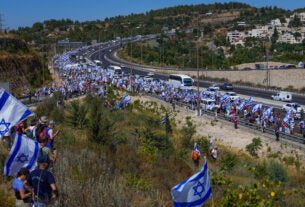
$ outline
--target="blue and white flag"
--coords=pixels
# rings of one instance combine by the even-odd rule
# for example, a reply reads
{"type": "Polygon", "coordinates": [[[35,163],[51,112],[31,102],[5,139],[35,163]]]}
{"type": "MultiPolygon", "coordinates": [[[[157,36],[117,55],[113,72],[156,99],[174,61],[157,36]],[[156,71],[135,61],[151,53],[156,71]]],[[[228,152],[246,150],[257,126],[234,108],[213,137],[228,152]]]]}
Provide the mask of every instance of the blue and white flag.
{"type": "Polygon", "coordinates": [[[248,101],[246,102],[246,106],[250,106],[250,108],[253,104],[253,97],[250,97],[248,101]]]}
{"type": "Polygon", "coordinates": [[[230,96],[229,98],[229,95],[226,94],[224,95],[220,98],[220,104],[222,104],[226,102],[228,99],[229,101],[230,96]]]}
{"type": "Polygon", "coordinates": [[[246,103],[244,99],[243,99],[239,105],[238,104],[238,109],[241,110],[243,110],[245,106],[246,103]]]}
{"type": "Polygon", "coordinates": [[[272,112],[272,108],[270,107],[263,113],[262,118],[262,120],[269,118],[272,112]]]}
{"type": "Polygon", "coordinates": [[[212,149],[214,145],[215,136],[213,136],[210,138],[209,147],[211,149],[212,149]]]}
{"type": "Polygon", "coordinates": [[[15,177],[20,169],[24,167],[30,170],[30,171],[34,169],[36,166],[36,162],[38,157],[39,151],[39,146],[38,142],[33,140],[29,138],[24,135],[16,133],[14,143],[11,149],[9,156],[6,161],[5,163],[4,170],[4,175],[7,176],[13,176],[15,177]]]}
{"type": "Polygon", "coordinates": [[[200,152],[198,148],[198,144],[196,142],[194,145],[194,149],[193,150],[197,152],[199,157],[200,157],[201,153],[200,155],[200,152]]]}
{"type": "Polygon", "coordinates": [[[234,106],[238,104],[240,100],[239,96],[238,98],[233,101],[232,106],[234,106]]]}
{"type": "Polygon", "coordinates": [[[290,123],[292,113],[293,114],[292,110],[289,110],[286,114],[283,120],[288,126],[290,123]]]}
{"type": "Polygon", "coordinates": [[[253,107],[252,112],[253,113],[254,113],[258,111],[262,108],[262,104],[257,104],[253,107]]]}
{"type": "Polygon", "coordinates": [[[29,110],[24,104],[19,101],[13,96],[7,92],[2,88],[0,88],[0,138],[4,135],[10,131],[10,129],[25,119],[29,116],[33,115],[32,111],[29,110]]]}
{"type": "Polygon", "coordinates": [[[211,191],[210,181],[207,164],[206,159],[204,165],[200,171],[191,177],[172,188],[171,192],[174,204],[174,207],[199,207],[203,205],[212,195],[212,189],[211,191]]]}
{"type": "Polygon", "coordinates": [[[131,98],[127,93],[121,100],[120,104],[121,106],[125,106],[129,104],[131,102],[131,98]]]}

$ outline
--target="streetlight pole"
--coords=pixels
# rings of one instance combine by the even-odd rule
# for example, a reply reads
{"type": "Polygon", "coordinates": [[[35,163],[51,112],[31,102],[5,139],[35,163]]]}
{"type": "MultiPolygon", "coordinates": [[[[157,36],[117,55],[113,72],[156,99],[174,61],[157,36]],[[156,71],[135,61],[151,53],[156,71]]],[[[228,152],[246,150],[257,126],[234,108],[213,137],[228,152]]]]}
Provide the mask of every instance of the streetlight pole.
{"type": "Polygon", "coordinates": [[[196,47],[196,51],[197,67],[197,115],[200,116],[200,100],[199,85],[199,60],[198,47],[198,43],[196,47]]]}

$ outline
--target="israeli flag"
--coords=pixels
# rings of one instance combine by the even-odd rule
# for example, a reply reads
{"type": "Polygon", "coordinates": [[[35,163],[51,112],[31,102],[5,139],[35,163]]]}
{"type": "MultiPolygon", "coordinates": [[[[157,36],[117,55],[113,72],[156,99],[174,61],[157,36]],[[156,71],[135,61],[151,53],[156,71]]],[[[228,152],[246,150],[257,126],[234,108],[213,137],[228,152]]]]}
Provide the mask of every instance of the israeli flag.
{"type": "Polygon", "coordinates": [[[127,94],[122,98],[120,104],[121,102],[121,106],[125,106],[129,104],[131,101],[131,97],[127,94]]]}
{"type": "Polygon", "coordinates": [[[229,99],[229,96],[225,94],[226,95],[223,95],[220,99],[220,104],[224,103],[225,102],[229,99]]]}
{"type": "Polygon", "coordinates": [[[262,108],[262,104],[257,104],[253,107],[252,112],[253,113],[254,113],[258,111],[262,108]]]}
{"type": "Polygon", "coordinates": [[[24,104],[19,101],[13,96],[7,92],[2,88],[0,88],[0,138],[10,131],[10,129],[25,119],[29,116],[33,115],[32,111],[29,110],[24,104]]]}
{"type": "Polygon", "coordinates": [[[262,120],[263,120],[270,117],[270,116],[272,112],[272,108],[270,107],[263,113],[262,120]]]}
{"type": "Polygon", "coordinates": [[[244,99],[243,99],[239,105],[238,104],[238,109],[241,110],[243,110],[245,106],[246,103],[244,99]]]}
{"type": "Polygon", "coordinates": [[[201,206],[211,197],[212,193],[211,187],[210,185],[210,181],[207,164],[206,159],[204,165],[200,171],[191,177],[172,188],[171,192],[174,204],[174,207],[199,207],[201,206]]]}
{"type": "Polygon", "coordinates": [[[286,114],[283,120],[288,126],[290,123],[291,116],[292,112],[292,110],[289,110],[286,114]]]}
{"type": "Polygon", "coordinates": [[[213,148],[214,144],[215,136],[211,137],[210,140],[209,145],[210,143],[209,148],[213,148]]]}
{"type": "Polygon", "coordinates": [[[233,101],[232,106],[234,106],[238,104],[240,100],[239,96],[238,98],[233,101]]]}
{"type": "Polygon", "coordinates": [[[15,177],[20,169],[24,167],[30,170],[30,171],[34,169],[36,166],[36,162],[38,157],[39,151],[39,146],[38,142],[31,139],[30,139],[24,135],[16,133],[14,143],[9,155],[5,163],[4,170],[4,175],[7,176],[13,176],[15,177]]]}
{"type": "Polygon", "coordinates": [[[246,104],[248,106],[252,106],[253,104],[253,97],[250,97],[246,104]]]}
{"type": "Polygon", "coordinates": [[[198,144],[196,142],[194,145],[194,149],[192,149],[198,153],[198,157],[199,156],[201,155],[199,149],[198,148],[198,144]]]}

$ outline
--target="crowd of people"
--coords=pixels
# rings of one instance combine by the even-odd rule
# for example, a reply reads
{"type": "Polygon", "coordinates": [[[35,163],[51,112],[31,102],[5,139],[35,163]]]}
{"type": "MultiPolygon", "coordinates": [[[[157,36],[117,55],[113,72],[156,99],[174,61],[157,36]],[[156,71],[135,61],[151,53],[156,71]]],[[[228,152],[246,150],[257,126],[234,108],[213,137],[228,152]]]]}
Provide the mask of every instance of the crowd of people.
{"type": "MultiPolygon", "coordinates": [[[[62,79],[59,86],[53,82],[48,86],[35,90],[33,95],[38,100],[42,97],[52,97],[55,92],[60,92],[66,99],[88,93],[96,93],[101,97],[106,97],[110,87],[114,87],[122,91],[134,92],[138,94],[150,94],[158,97],[163,100],[172,104],[174,111],[176,103],[182,103],[193,109],[197,107],[197,100],[207,98],[215,100],[215,104],[207,109],[215,112],[215,119],[217,119],[218,114],[222,113],[230,120],[234,123],[235,128],[238,128],[238,122],[241,118],[250,123],[253,123],[264,132],[268,128],[274,129],[277,141],[281,132],[290,133],[295,133],[295,113],[289,110],[283,118],[280,112],[261,104],[254,104],[252,97],[248,100],[238,98],[234,101],[227,95],[223,95],[207,93],[203,90],[198,95],[197,91],[191,88],[179,87],[175,87],[167,82],[157,79],[150,79],[148,80],[143,77],[132,74],[119,74],[91,63],[83,63],[72,58],[79,50],[74,50],[59,56],[55,56],[53,60],[54,66],[62,79]]],[[[55,122],[52,120],[48,121],[47,117],[43,116],[37,122],[33,121],[28,125],[27,121],[20,122],[15,128],[15,133],[26,134],[26,136],[39,142],[39,153],[37,161],[37,168],[31,172],[25,168],[21,168],[13,182],[13,186],[16,197],[16,206],[30,206],[34,203],[35,205],[40,207],[52,205],[58,193],[54,176],[52,172],[53,167],[56,163],[58,153],[55,145],[55,141],[59,131],[55,131],[55,122]]],[[[132,99],[127,95],[115,103],[107,103],[116,108],[122,108],[129,104],[132,99]]],[[[200,152],[197,145],[195,145],[192,155],[195,165],[198,166],[200,158],[200,152]]],[[[298,127],[301,134],[305,137],[305,131],[304,116],[302,113],[298,127]]],[[[213,147],[208,151],[212,159],[217,160],[217,147],[213,147]]]]}
{"type": "Polygon", "coordinates": [[[132,91],[138,94],[152,94],[167,102],[171,103],[174,110],[177,103],[182,103],[193,109],[197,108],[197,99],[210,99],[215,100],[215,104],[208,107],[201,107],[201,110],[214,110],[216,119],[218,114],[222,113],[230,120],[234,123],[236,129],[238,126],[238,121],[242,118],[247,122],[255,125],[264,132],[266,128],[270,128],[277,132],[292,134],[299,131],[305,138],[304,112],[297,118],[300,119],[299,124],[295,125],[297,117],[295,112],[291,110],[287,112],[280,111],[268,106],[265,106],[259,103],[254,103],[252,97],[247,100],[239,98],[234,100],[230,99],[229,95],[222,95],[219,93],[213,93],[203,90],[198,94],[196,89],[189,87],[175,87],[167,82],[159,79],[146,79],[140,76],[132,74],[119,75],[110,70],[101,67],[93,63],[83,63],[72,58],[79,51],[75,50],[54,58],[54,64],[61,76],[63,80],[59,88],[51,88],[51,90],[60,91],[67,97],[69,97],[95,91],[101,96],[105,96],[107,92],[108,87],[115,87],[125,91],[132,91]]]}
{"type": "MultiPolygon", "coordinates": [[[[37,167],[32,171],[24,167],[19,170],[13,182],[13,187],[16,199],[16,207],[29,207],[33,206],[38,207],[53,206],[58,193],[53,172],[53,167],[57,159],[57,150],[55,147],[55,141],[59,131],[55,131],[56,123],[52,120],[48,121],[47,117],[43,116],[37,121],[32,121],[28,124],[28,120],[24,120],[12,129],[10,133],[13,134],[23,135],[30,139],[37,141],[39,145],[39,150],[37,158],[37,167]]],[[[7,147],[11,147],[10,140],[11,136],[7,135],[3,138],[7,143],[7,147]]]]}

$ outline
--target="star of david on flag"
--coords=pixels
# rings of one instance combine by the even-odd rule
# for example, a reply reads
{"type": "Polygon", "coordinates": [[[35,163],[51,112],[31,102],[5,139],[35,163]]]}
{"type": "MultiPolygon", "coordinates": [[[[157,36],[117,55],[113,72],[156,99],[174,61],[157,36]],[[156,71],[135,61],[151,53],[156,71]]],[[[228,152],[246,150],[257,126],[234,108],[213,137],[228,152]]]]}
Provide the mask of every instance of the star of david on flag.
{"type": "Polygon", "coordinates": [[[5,163],[4,168],[4,175],[7,176],[16,176],[19,170],[24,167],[30,170],[32,170],[36,167],[36,163],[39,153],[39,146],[38,142],[31,139],[30,139],[24,135],[16,133],[14,143],[12,147],[9,155],[5,163]]]}
{"type": "Polygon", "coordinates": [[[0,138],[10,131],[10,129],[25,119],[29,116],[33,115],[32,111],[29,110],[24,104],[19,101],[13,96],[7,92],[2,88],[0,88],[0,138]]]}
{"type": "Polygon", "coordinates": [[[201,170],[197,173],[192,176],[191,177],[172,188],[171,192],[174,204],[174,207],[199,207],[203,205],[212,195],[211,184],[210,186],[210,181],[207,164],[206,159],[205,162],[201,170]]]}

